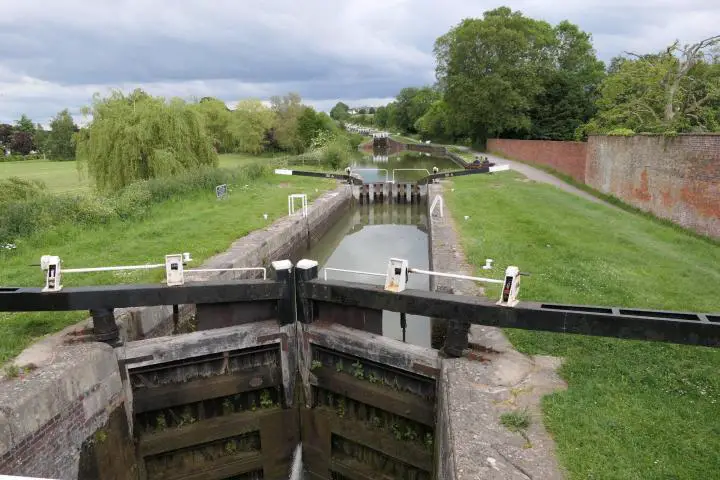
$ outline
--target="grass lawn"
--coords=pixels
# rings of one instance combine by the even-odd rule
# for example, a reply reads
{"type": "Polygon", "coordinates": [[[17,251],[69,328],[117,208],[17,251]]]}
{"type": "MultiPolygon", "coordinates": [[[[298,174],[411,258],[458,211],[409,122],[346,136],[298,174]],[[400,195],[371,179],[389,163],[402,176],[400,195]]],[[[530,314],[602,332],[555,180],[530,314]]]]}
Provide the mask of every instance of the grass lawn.
{"type": "MultiPolygon", "coordinates": [[[[246,188],[242,185],[234,187],[226,200],[218,201],[212,192],[199,192],[153,206],[147,216],[141,220],[113,222],[91,229],[71,225],[17,240],[17,250],[0,250],[0,286],[42,286],[44,281],[40,268],[28,266],[38,263],[42,254],[59,255],[67,268],[90,266],[154,263],[163,263],[164,255],[171,253],[191,252],[196,267],[204,260],[227,249],[233,241],[287,214],[287,196],[292,193],[307,193],[310,201],[326,190],[334,188],[335,181],[305,177],[268,175],[253,182],[246,188]],[[263,220],[263,213],[269,213],[268,221],[263,220]]],[[[40,336],[55,332],[88,316],[87,312],[56,312],[33,314],[0,314],[0,365],[16,355],[40,336]]],[[[64,285],[160,282],[165,272],[159,271],[115,272],[63,276],[64,285]]]]}
{"type": "Polygon", "coordinates": [[[90,190],[90,182],[86,175],[81,176],[77,169],[77,162],[73,161],[65,161],[65,162],[42,160],[26,160],[28,161],[4,162],[0,162],[0,179],[11,177],[19,177],[27,179],[39,180],[44,181],[50,191],[59,193],[64,192],[76,193],[90,190]]]}
{"type": "MultiPolygon", "coordinates": [[[[87,175],[81,175],[77,169],[77,162],[73,161],[62,162],[43,160],[27,160],[29,161],[6,162],[0,162],[0,179],[14,176],[29,179],[42,180],[48,187],[49,191],[59,193],[76,193],[90,191],[91,185],[87,175]]],[[[224,168],[233,168],[252,163],[258,163],[271,160],[273,157],[269,155],[261,156],[255,156],[243,154],[221,154],[219,158],[219,167],[224,168]]],[[[284,154],[276,158],[287,156],[284,154]]]]}
{"type": "MultiPolygon", "coordinates": [[[[524,279],[520,297],[527,300],[711,312],[720,311],[720,246],[638,215],[591,203],[551,186],[528,181],[512,171],[490,176],[475,176],[453,179],[454,192],[445,191],[446,200],[458,223],[460,237],[469,261],[479,269],[485,258],[494,258],[499,270],[512,263],[533,275],[524,279]]],[[[573,479],[717,479],[720,461],[720,349],[513,330],[507,330],[510,339],[521,352],[566,357],[561,372],[570,389],[543,398],[545,424],[557,442],[559,459],[573,479]]],[[[500,293],[495,289],[488,289],[493,298],[500,293]]]]}

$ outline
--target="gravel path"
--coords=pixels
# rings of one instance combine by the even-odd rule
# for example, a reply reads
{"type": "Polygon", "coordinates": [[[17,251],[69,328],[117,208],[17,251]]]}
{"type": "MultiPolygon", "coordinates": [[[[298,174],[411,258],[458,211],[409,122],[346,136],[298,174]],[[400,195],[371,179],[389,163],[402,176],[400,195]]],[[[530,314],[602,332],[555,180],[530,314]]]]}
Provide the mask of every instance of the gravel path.
{"type": "Polygon", "coordinates": [[[467,148],[458,147],[470,153],[487,157],[492,162],[500,165],[505,164],[509,165],[510,169],[518,172],[527,177],[528,179],[552,185],[562,190],[580,197],[595,203],[602,204],[615,209],[620,210],[619,208],[582,190],[581,190],[542,170],[538,169],[526,164],[490,154],[474,152],[467,148]]]}

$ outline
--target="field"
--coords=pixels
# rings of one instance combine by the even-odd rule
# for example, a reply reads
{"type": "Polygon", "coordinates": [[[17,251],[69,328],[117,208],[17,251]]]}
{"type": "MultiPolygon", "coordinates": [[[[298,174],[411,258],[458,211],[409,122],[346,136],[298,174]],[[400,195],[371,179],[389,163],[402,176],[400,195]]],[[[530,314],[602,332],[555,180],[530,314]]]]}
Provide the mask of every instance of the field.
{"type": "MultiPolygon", "coordinates": [[[[527,300],[711,312],[720,311],[720,246],[638,215],[589,202],[553,187],[528,181],[514,172],[495,175],[459,178],[453,181],[455,192],[445,191],[446,200],[458,223],[461,240],[470,263],[478,267],[489,257],[498,265],[514,264],[533,275],[524,279],[520,297],[527,300]]],[[[720,351],[707,348],[508,330],[510,340],[521,352],[566,357],[561,373],[569,385],[569,390],[544,397],[545,425],[556,440],[561,463],[575,479],[707,479],[720,469],[720,351]]],[[[493,297],[500,292],[489,290],[493,297]]]]}
{"type": "MultiPolygon", "coordinates": [[[[29,179],[44,181],[50,191],[58,193],[77,193],[90,191],[90,182],[86,175],[78,171],[77,162],[73,161],[65,162],[58,162],[42,160],[30,160],[14,162],[0,162],[0,179],[14,176],[29,179]]],[[[225,154],[220,156],[220,168],[231,168],[254,162],[262,162],[273,157],[261,157],[239,154],[225,154]]]]}
{"type": "MultiPolygon", "coordinates": [[[[333,180],[267,175],[245,185],[233,186],[228,198],[219,202],[213,192],[196,192],[154,205],[143,218],[129,221],[113,221],[93,228],[68,225],[19,239],[15,250],[0,250],[0,286],[42,286],[43,280],[41,269],[29,265],[38,263],[42,254],[60,255],[67,267],[154,263],[160,263],[167,253],[190,252],[197,266],[205,259],[225,250],[235,240],[287,214],[287,196],[291,193],[307,193],[310,201],[336,184],[333,180]],[[270,216],[266,222],[263,217],[264,212],[270,216]]],[[[0,314],[0,365],[24,349],[35,339],[46,334],[55,332],[88,316],[82,312],[58,312],[37,314],[0,314]]],[[[112,273],[81,275],[64,277],[64,285],[71,286],[86,284],[129,283],[161,280],[163,271],[140,271],[127,275],[112,273]]],[[[227,166],[262,160],[237,156],[223,158],[223,163],[227,166]]],[[[70,170],[74,167],[65,163],[64,166],[70,170]]]]}

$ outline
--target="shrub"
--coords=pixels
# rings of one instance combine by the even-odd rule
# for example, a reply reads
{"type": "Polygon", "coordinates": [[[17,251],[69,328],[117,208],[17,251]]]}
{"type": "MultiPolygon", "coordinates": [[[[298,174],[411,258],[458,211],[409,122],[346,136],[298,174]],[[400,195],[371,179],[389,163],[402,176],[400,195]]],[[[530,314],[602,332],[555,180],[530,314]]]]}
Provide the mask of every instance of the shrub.
{"type": "Polygon", "coordinates": [[[189,193],[205,190],[209,191],[217,185],[225,183],[230,184],[250,181],[258,178],[269,171],[269,166],[250,164],[240,168],[231,170],[203,167],[171,177],[141,181],[132,184],[110,196],[97,196],[47,193],[42,182],[11,178],[0,182],[0,244],[13,243],[18,238],[65,223],[88,225],[102,224],[114,219],[126,220],[144,215],[152,204],[159,203],[175,197],[185,196],[189,193]]]}

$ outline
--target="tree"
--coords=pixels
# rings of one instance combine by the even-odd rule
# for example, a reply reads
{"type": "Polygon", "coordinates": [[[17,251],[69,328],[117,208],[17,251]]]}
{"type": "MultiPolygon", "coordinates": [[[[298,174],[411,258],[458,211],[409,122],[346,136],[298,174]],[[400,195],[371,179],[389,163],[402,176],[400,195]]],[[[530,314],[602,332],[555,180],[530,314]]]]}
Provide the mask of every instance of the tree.
{"type": "Polygon", "coordinates": [[[51,159],[62,160],[75,160],[75,145],[73,136],[79,130],[68,110],[64,109],[55,116],[50,124],[50,128],[45,145],[45,152],[51,159]]]}
{"type": "Polygon", "coordinates": [[[423,116],[416,120],[415,129],[425,137],[437,140],[442,139],[447,139],[449,140],[454,138],[454,127],[452,123],[452,113],[449,107],[443,99],[437,99],[430,107],[423,116]]]}
{"type": "Polygon", "coordinates": [[[534,100],[534,105],[529,112],[532,127],[526,134],[533,138],[560,140],[569,140],[573,138],[577,129],[590,120],[596,111],[595,104],[600,83],[604,77],[604,65],[596,57],[589,34],[582,31],[576,26],[565,20],[553,28],[555,37],[550,56],[554,67],[547,71],[543,80],[543,87],[534,100]]]}
{"type": "Polygon", "coordinates": [[[376,109],[374,117],[374,124],[379,128],[386,128],[388,125],[388,107],[382,106],[376,109]]]}
{"type": "Polygon", "coordinates": [[[263,151],[265,138],[268,132],[272,127],[274,120],[274,113],[258,99],[246,99],[238,103],[233,114],[234,118],[232,132],[236,139],[238,151],[253,154],[258,154],[263,151]]]}
{"type": "Polygon", "coordinates": [[[234,116],[223,101],[212,97],[204,97],[197,103],[192,105],[192,108],[198,112],[202,117],[204,126],[207,132],[212,138],[215,149],[220,153],[227,153],[235,151],[237,145],[237,141],[233,134],[234,129],[232,124],[234,116]]]}
{"type": "Polygon", "coordinates": [[[33,122],[24,114],[22,114],[20,119],[16,121],[16,125],[15,130],[18,131],[22,131],[32,135],[35,131],[35,126],[33,122]]]}
{"type": "Polygon", "coordinates": [[[45,152],[47,140],[50,132],[43,127],[42,124],[39,123],[35,125],[35,129],[33,135],[33,139],[34,149],[40,152],[45,152]]]}
{"type": "Polygon", "coordinates": [[[206,165],[216,166],[219,160],[212,144],[212,138],[206,133],[201,115],[182,100],[174,99],[168,102],[164,98],[151,96],[139,89],[127,95],[115,90],[107,99],[94,95],[92,106],[84,109],[84,113],[92,115],[92,122],[77,134],[77,155],[80,166],[86,168],[98,189],[105,191],[122,188],[137,180],[165,176],[206,165]]]}
{"type": "Polygon", "coordinates": [[[22,130],[18,130],[13,133],[9,147],[12,152],[22,155],[26,155],[30,154],[35,147],[33,142],[33,138],[32,134],[22,130]]]}
{"type": "Polygon", "coordinates": [[[376,112],[376,108],[374,107],[369,107],[368,110],[368,114],[374,115],[376,112]]]}
{"type": "Polygon", "coordinates": [[[530,115],[535,99],[543,90],[543,80],[553,67],[551,51],[555,40],[553,29],[548,23],[528,18],[506,7],[502,7],[485,13],[482,19],[466,19],[437,40],[434,49],[437,61],[436,73],[439,87],[443,90],[445,100],[469,136],[477,141],[508,131],[529,131],[532,125],[530,115]]]}
{"type": "Polygon", "coordinates": [[[583,128],[582,132],[605,133],[618,129],[653,133],[703,131],[720,131],[720,64],[715,56],[706,54],[704,50],[720,42],[720,36],[711,38],[680,49],[677,42],[660,53],[641,55],[635,54],[613,61],[611,73],[603,81],[597,102],[598,114],[583,128]]]}
{"type": "Polygon", "coordinates": [[[7,147],[9,148],[12,139],[12,135],[14,130],[12,125],[6,124],[0,124],[0,146],[7,147]]]}
{"type": "Polygon", "coordinates": [[[335,120],[340,121],[344,121],[348,119],[349,115],[348,110],[349,112],[349,106],[342,102],[338,102],[330,111],[330,117],[335,120]]]}
{"type": "Polygon", "coordinates": [[[303,112],[304,107],[301,102],[301,97],[296,93],[290,93],[284,97],[276,96],[271,97],[271,107],[275,115],[275,121],[272,132],[274,141],[284,150],[294,153],[303,153],[305,146],[304,141],[298,134],[298,121],[299,117],[303,112]]]}
{"type": "Polygon", "coordinates": [[[440,95],[437,91],[429,87],[418,88],[410,87],[401,90],[394,103],[394,118],[393,125],[405,132],[410,133],[417,133],[415,126],[418,119],[423,116],[435,100],[439,99],[440,95]]]}

